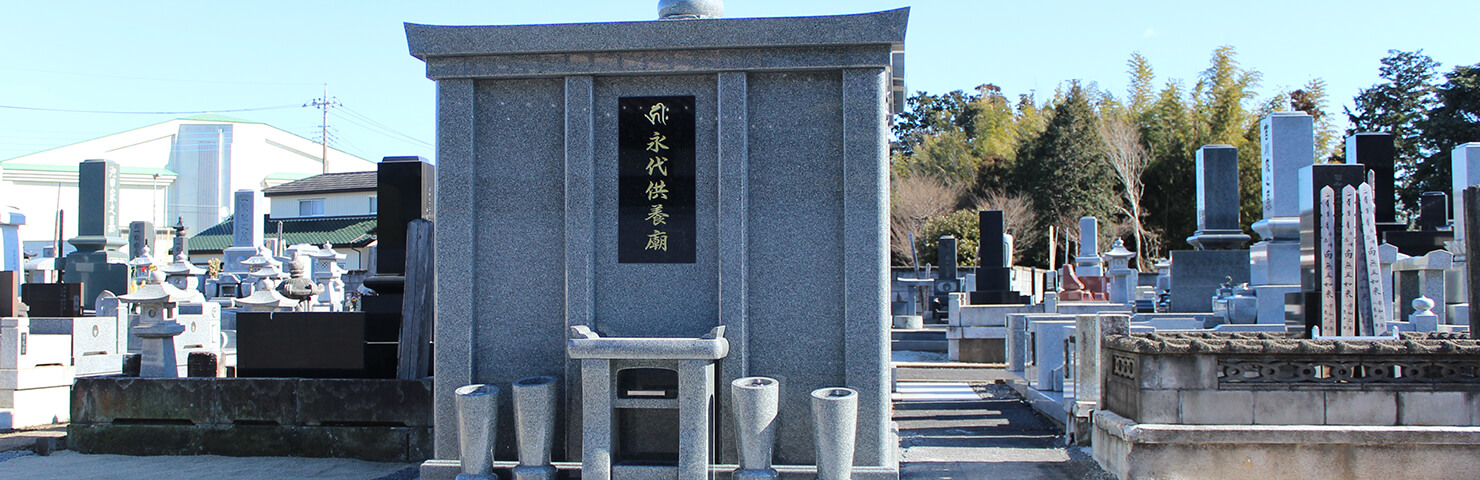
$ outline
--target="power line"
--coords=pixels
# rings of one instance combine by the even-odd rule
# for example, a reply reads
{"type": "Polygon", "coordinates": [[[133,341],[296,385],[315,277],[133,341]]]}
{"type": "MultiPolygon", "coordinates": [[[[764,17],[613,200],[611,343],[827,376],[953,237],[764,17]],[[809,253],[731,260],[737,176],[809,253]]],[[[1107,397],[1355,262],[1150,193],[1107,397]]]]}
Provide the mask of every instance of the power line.
{"type": "Polygon", "coordinates": [[[208,110],[196,111],[119,111],[97,110],[65,109],[4,105],[0,105],[0,109],[6,109],[70,113],[109,114],[161,115],[200,114],[225,113],[271,110],[294,108],[301,108],[309,105],[286,105],[233,109],[208,110]]]}
{"type": "Polygon", "coordinates": [[[258,85],[299,86],[312,84],[312,82],[261,82],[217,80],[205,80],[174,78],[127,76],[91,73],[72,72],[53,70],[3,66],[0,70],[6,69],[44,73],[90,77],[156,81],[166,81],[188,83],[221,84],[258,85]]]}

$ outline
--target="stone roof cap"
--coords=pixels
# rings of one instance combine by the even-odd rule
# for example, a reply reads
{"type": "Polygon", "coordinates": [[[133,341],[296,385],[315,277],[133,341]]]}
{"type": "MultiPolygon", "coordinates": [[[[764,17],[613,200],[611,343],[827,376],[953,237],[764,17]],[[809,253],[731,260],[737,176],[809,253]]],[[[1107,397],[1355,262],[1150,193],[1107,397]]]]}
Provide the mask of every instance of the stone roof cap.
{"type": "Polygon", "coordinates": [[[797,17],[708,19],[677,21],[653,21],[507,26],[437,26],[405,23],[411,56],[424,60],[433,57],[488,55],[708,49],[868,45],[882,44],[903,46],[909,7],[879,12],[851,15],[797,17]]]}

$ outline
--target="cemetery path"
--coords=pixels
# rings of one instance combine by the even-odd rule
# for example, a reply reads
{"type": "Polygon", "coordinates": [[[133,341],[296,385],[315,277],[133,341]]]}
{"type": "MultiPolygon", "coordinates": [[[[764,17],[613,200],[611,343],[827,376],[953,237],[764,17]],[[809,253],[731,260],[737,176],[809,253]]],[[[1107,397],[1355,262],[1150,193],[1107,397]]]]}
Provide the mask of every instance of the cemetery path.
{"type": "Polygon", "coordinates": [[[1080,448],[1064,448],[1063,432],[1057,425],[1039,415],[1010,388],[1000,384],[969,384],[962,382],[909,382],[901,381],[894,402],[894,418],[900,427],[901,479],[1110,479],[1080,448]]]}

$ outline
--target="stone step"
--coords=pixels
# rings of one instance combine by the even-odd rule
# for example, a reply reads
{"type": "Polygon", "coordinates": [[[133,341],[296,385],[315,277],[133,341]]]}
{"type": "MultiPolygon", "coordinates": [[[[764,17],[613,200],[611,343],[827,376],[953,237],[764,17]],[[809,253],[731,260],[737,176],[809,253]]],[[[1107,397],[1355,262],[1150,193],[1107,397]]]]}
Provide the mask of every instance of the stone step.
{"type": "Polygon", "coordinates": [[[891,350],[897,351],[943,352],[948,352],[948,342],[944,339],[937,340],[896,340],[891,343],[891,350]]]}

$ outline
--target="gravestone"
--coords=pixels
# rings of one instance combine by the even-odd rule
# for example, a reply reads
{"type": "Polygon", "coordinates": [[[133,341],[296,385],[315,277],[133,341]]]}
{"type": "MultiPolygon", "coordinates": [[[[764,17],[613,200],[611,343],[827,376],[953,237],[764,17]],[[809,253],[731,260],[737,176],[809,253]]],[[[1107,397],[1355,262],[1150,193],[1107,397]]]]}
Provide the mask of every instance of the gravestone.
{"type": "Polygon", "coordinates": [[[68,240],[77,249],[65,257],[62,281],[68,283],[82,283],[81,295],[84,309],[92,309],[94,299],[104,290],[119,292],[127,291],[128,271],[126,253],[118,250],[124,243],[124,238],[118,235],[118,216],[119,166],[110,160],[85,160],[79,164],[77,227],[78,236],[68,240]]]}
{"type": "Polygon", "coordinates": [[[21,316],[24,312],[22,307],[21,298],[22,272],[18,271],[14,271],[0,270],[0,317],[8,317],[21,316]]]}
{"type": "MultiPolygon", "coordinates": [[[[223,252],[223,272],[240,275],[250,272],[250,267],[242,265],[243,261],[258,254],[258,247],[263,244],[263,229],[262,212],[265,202],[262,193],[256,190],[242,189],[234,192],[233,209],[233,244],[223,252]]],[[[246,296],[252,292],[244,290],[248,287],[243,284],[243,291],[238,295],[246,296]]]]}
{"type": "Polygon", "coordinates": [[[393,379],[400,347],[398,343],[403,327],[402,323],[407,247],[407,225],[415,219],[436,220],[435,195],[437,187],[437,168],[424,158],[414,156],[384,157],[377,167],[377,228],[376,273],[364,280],[364,285],[375,291],[377,295],[361,297],[361,309],[365,314],[367,338],[366,363],[378,365],[388,361],[392,366],[390,373],[393,379]]]}
{"type": "Polygon", "coordinates": [[[1389,231],[1401,231],[1406,229],[1406,225],[1397,221],[1396,208],[1395,149],[1393,135],[1389,133],[1371,132],[1359,132],[1347,137],[1345,141],[1346,164],[1362,164],[1368,169],[1370,182],[1374,191],[1376,226],[1380,239],[1389,231]]]}
{"type": "Polygon", "coordinates": [[[158,252],[159,250],[155,245],[155,231],[153,223],[148,221],[135,221],[129,223],[128,238],[128,259],[137,258],[143,255],[146,248],[152,252],[158,252]]]}
{"type": "MultiPolygon", "coordinates": [[[[1312,327],[1321,326],[1323,335],[1344,335],[1358,331],[1355,317],[1346,314],[1348,305],[1357,306],[1355,286],[1359,267],[1357,261],[1367,258],[1355,250],[1367,246],[1358,240],[1358,230],[1346,223],[1364,220],[1355,210],[1356,204],[1345,192],[1348,187],[1356,188],[1366,182],[1366,169],[1363,165],[1345,164],[1317,164],[1301,168],[1298,173],[1300,187],[1301,271],[1300,316],[1305,320],[1299,324],[1287,326],[1308,334],[1312,327]]],[[[1376,265],[1377,247],[1374,239],[1371,245],[1372,265],[1376,265]]],[[[1377,272],[1369,272],[1371,279],[1381,285],[1377,272]]],[[[1363,284],[1371,284],[1364,277],[1363,284]]]]}
{"type": "Polygon", "coordinates": [[[79,317],[83,315],[82,284],[78,283],[23,283],[21,287],[22,302],[29,306],[29,317],[79,317]]]}
{"type": "Polygon", "coordinates": [[[1454,222],[1452,229],[1456,240],[1464,244],[1465,238],[1465,227],[1467,220],[1462,212],[1466,212],[1463,203],[1462,192],[1468,187],[1474,185],[1480,185],[1480,142],[1470,142],[1455,147],[1451,152],[1451,175],[1452,185],[1451,198],[1453,202],[1454,222]]]}
{"type": "Polygon", "coordinates": [[[943,319],[948,315],[949,305],[948,294],[963,291],[963,280],[958,273],[958,260],[957,239],[953,236],[946,235],[939,238],[937,245],[937,258],[939,267],[936,278],[933,284],[930,306],[933,318],[938,320],[943,319]]]}
{"type": "Polygon", "coordinates": [[[1080,239],[1079,246],[1079,255],[1075,257],[1076,266],[1075,273],[1082,277],[1097,277],[1103,275],[1102,260],[1098,251],[1097,220],[1093,217],[1081,217],[1079,224],[1079,235],[1080,239]]]}
{"type": "Polygon", "coordinates": [[[1030,298],[1014,290],[1011,284],[1012,269],[1007,260],[1010,256],[1004,230],[1003,212],[996,210],[980,210],[979,215],[979,266],[976,273],[976,290],[969,293],[969,303],[975,305],[1024,305],[1030,302],[1030,298]]]}
{"type": "Polygon", "coordinates": [[[1205,145],[1196,152],[1196,191],[1197,231],[1186,240],[1198,250],[1239,250],[1251,238],[1239,228],[1239,193],[1237,148],[1227,145],[1205,145]]]}
{"type": "Polygon", "coordinates": [[[1315,155],[1313,118],[1301,111],[1272,113],[1261,121],[1261,190],[1263,197],[1263,217],[1251,227],[1262,239],[1250,247],[1250,268],[1249,281],[1258,299],[1258,324],[1284,324],[1286,295],[1300,291],[1300,242],[1298,169],[1313,164],[1315,155]]]}
{"type": "Polygon", "coordinates": [[[1250,238],[1239,229],[1239,187],[1237,167],[1237,149],[1227,145],[1205,145],[1199,149],[1196,156],[1198,229],[1187,241],[1199,249],[1171,251],[1171,259],[1170,312],[1207,312],[1212,310],[1212,300],[1220,286],[1231,278],[1234,284],[1249,282],[1251,252],[1239,249],[1250,238]]]}
{"type": "Polygon", "coordinates": [[[5,205],[0,205],[0,271],[14,271],[19,272],[23,271],[25,261],[19,233],[20,227],[26,224],[25,215],[5,205]]]}
{"type": "MultiPolygon", "coordinates": [[[[899,475],[890,423],[887,322],[888,111],[893,67],[902,55],[907,9],[869,14],[825,17],[721,19],[485,27],[406,26],[412,55],[426,62],[427,76],[437,81],[438,123],[435,374],[436,458],[423,465],[422,478],[453,478],[458,453],[453,389],[470,384],[496,384],[504,405],[511,382],[529,376],[560,376],[566,396],[553,458],[584,462],[582,478],[639,478],[616,471],[646,457],[675,463],[679,425],[690,439],[712,439],[713,464],[737,463],[730,391],[712,388],[713,423],[668,409],[635,409],[630,399],[608,400],[629,381],[673,378],[677,370],[645,371],[628,360],[577,359],[576,342],[622,341],[718,343],[702,337],[722,326],[728,352],[714,363],[712,386],[755,375],[781,379],[776,464],[815,465],[808,391],[845,385],[859,395],[854,474],[880,478],[899,475]],[[600,435],[634,428],[662,445],[600,435]],[[574,326],[599,337],[571,338],[574,326]]],[[[496,457],[514,458],[512,415],[500,413],[496,457]]],[[[651,466],[655,475],[677,476],[672,467],[651,466]]],[[[704,368],[679,368],[702,376],[704,368]]]]}
{"type": "Polygon", "coordinates": [[[1458,230],[1441,229],[1449,226],[1448,210],[1450,201],[1444,192],[1424,192],[1420,198],[1419,215],[1415,223],[1419,230],[1413,231],[1388,231],[1384,239],[1389,243],[1397,247],[1400,253],[1411,256],[1421,256],[1433,251],[1445,249],[1447,242],[1454,240],[1458,230]]]}

